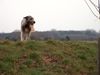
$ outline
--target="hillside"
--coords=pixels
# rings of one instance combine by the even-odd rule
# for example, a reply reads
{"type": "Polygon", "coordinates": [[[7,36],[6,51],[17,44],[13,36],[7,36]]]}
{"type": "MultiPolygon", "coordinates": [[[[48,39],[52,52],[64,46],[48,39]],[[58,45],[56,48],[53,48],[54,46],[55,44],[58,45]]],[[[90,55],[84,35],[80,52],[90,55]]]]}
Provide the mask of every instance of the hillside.
{"type": "Polygon", "coordinates": [[[16,41],[18,42],[10,41],[0,41],[0,75],[96,75],[97,71],[97,42],[93,41],[64,41],[52,40],[49,40],[45,41],[34,41],[24,42],[16,41]]]}

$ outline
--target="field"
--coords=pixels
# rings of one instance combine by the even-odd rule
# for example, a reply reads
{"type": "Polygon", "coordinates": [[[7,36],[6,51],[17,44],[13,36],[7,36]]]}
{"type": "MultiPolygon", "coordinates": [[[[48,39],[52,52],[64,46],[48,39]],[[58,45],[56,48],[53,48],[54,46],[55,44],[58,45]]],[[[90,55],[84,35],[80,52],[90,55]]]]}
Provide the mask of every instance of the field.
{"type": "Polygon", "coordinates": [[[0,75],[96,75],[97,73],[97,42],[95,41],[60,41],[56,40],[38,41],[34,41],[36,40],[26,42],[22,42],[18,41],[14,42],[15,41],[11,41],[3,40],[5,41],[0,41],[0,75]]]}

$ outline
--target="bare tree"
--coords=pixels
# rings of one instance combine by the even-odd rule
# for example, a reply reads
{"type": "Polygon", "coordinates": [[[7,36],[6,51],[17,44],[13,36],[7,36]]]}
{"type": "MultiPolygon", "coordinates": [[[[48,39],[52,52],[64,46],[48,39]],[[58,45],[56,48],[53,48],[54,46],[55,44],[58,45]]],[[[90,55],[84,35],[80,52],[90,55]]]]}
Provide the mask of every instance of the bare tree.
{"type": "MultiPolygon", "coordinates": [[[[84,0],[84,1],[90,10],[93,15],[97,18],[99,19],[99,15],[96,15],[92,9],[88,2],[90,2],[94,7],[97,11],[98,13],[99,11],[99,6],[98,6],[91,0],[86,1],[88,0],[84,0]]],[[[98,0],[98,4],[99,4],[99,0],[98,0]]]]}
{"type": "Polygon", "coordinates": [[[100,0],[98,0],[98,4],[99,12],[99,20],[100,18],[100,0]]]}
{"type": "MultiPolygon", "coordinates": [[[[98,39],[98,75],[100,75],[100,36],[98,39]]],[[[99,20],[100,18],[100,0],[98,0],[98,4],[99,12],[99,20]]]]}
{"type": "MultiPolygon", "coordinates": [[[[100,20],[100,0],[98,0],[98,7],[94,2],[93,4],[92,0],[89,0],[90,2],[95,8],[99,14],[99,15],[95,15],[95,14],[89,5],[87,1],[88,0],[84,0],[87,5],[95,17],[96,17],[100,20]]],[[[98,63],[97,61],[98,65],[98,75],[100,75],[100,36],[98,39],[98,63]]]]}

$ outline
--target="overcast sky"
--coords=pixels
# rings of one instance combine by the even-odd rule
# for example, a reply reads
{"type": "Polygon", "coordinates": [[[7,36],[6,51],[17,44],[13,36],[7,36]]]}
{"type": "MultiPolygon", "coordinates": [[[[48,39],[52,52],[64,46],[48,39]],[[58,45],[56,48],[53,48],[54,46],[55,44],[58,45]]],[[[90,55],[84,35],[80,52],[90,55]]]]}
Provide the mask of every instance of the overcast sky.
{"type": "MultiPolygon", "coordinates": [[[[80,30],[93,29],[97,31],[99,31],[100,29],[100,21],[95,17],[94,16],[89,9],[85,3],[84,0],[0,0],[0,32],[11,32],[17,29],[20,30],[21,22],[22,18],[25,16],[29,15],[33,16],[36,22],[35,26],[35,30],[38,31],[45,31],[53,29],[60,30],[80,30]]],[[[91,7],[94,11],[97,16],[98,14],[98,12],[90,5],[91,7]]],[[[97,3],[97,1],[99,0],[92,0],[96,5],[97,3]]]]}

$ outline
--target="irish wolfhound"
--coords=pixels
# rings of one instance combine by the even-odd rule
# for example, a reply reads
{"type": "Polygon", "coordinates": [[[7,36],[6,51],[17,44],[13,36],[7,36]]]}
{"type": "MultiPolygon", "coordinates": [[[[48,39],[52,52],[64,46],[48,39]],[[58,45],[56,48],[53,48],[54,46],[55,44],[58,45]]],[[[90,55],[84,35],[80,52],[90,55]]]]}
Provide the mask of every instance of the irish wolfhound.
{"type": "Polygon", "coordinates": [[[21,41],[28,40],[30,39],[31,32],[34,31],[34,26],[35,22],[33,17],[31,16],[28,16],[24,17],[21,23],[21,41]]]}

